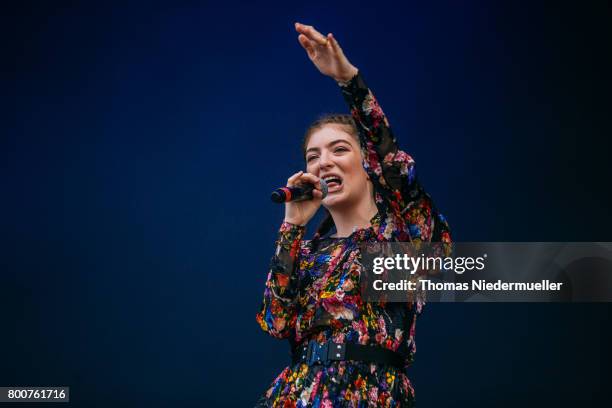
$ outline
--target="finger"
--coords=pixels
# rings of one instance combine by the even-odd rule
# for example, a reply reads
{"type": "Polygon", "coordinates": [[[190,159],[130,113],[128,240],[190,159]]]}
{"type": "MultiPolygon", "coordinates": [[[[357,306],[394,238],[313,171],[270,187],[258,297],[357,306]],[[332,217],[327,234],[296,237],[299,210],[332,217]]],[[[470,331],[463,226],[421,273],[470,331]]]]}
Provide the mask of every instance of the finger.
{"type": "Polygon", "coordinates": [[[314,189],[312,193],[314,198],[317,199],[321,199],[323,196],[322,192],[319,190],[314,189]]]}
{"type": "Polygon", "coordinates": [[[331,32],[328,35],[328,39],[331,45],[333,50],[338,53],[342,53],[342,50],[340,46],[336,39],[331,32]]]}
{"type": "Polygon", "coordinates": [[[301,176],[301,180],[307,181],[314,185],[316,189],[320,189],[321,188],[320,183],[320,178],[310,173],[305,173],[301,176]]]}
{"type": "Polygon", "coordinates": [[[302,34],[298,35],[298,40],[304,49],[309,53],[315,52],[314,51],[314,46],[315,44],[311,41],[310,41],[306,35],[302,34]]]}
{"type": "Polygon", "coordinates": [[[287,179],[287,186],[292,188],[303,173],[303,171],[298,171],[300,172],[296,173],[287,179]]]}
{"type": "Polygon", "coordinates": [[[301,178],[309,181],[314,183],[318,183],[320,178],[311,173],[307,173],[307,172],[302,174],[301,178]]]}
{"type": "Polygon", "coordinates": [[[319,45],[327,45],[327,41],[326,37],[319,32],[312,26],[304,25],[296,22],[296,30],[302,34],[306,35],[309,39],[319,45]]]}

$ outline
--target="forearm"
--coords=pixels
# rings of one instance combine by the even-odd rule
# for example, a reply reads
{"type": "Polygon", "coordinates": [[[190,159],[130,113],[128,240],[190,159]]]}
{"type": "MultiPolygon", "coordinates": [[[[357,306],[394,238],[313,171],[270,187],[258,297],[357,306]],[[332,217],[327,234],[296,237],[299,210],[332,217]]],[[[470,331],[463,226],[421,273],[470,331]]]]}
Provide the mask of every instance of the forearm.
{"type": "Polygon", "coordinates": [[[288,336],[295,323],[295,316],[297,288],[296,270],[298,265],[299,250],[305,231],[304,227],[284,222],[281,226],[276,244],[276,251],[271,261],[268,275],[265,286],[264,296],[261,308],[256,318],[263,330],[275,337],[283,338],[288,336]]]}
{"type": "Polygon", "coordinates": [[[403,151],[399,150],[396,139],[391,129],[387,118],[370,88],[366,84],[362,74],[358,73],[347,82],[339,84],[343,96],[349,107],[352,116],[356,123],[362,148],[366,154],[366,163],[376,187],[380,187],[384,195],[392,195],[394,200],[400,201],[399,205],[404,206],[409,199],[408,197],[416,179],[414,168],[414,161],[411,156],[403,151]]]}
{"type": "Polygon", "coordinates": [[[356,123],[361,137],[366,142],[371,142],[375,145],[380,158],[382,159],[390,152],[395,152],[397,148],[396,140],[390,128],[389,123],[376,98],[371,90],[367,85],[361,72],[357,71],[348,81],[338,82],[343,96],[356,123]]]}

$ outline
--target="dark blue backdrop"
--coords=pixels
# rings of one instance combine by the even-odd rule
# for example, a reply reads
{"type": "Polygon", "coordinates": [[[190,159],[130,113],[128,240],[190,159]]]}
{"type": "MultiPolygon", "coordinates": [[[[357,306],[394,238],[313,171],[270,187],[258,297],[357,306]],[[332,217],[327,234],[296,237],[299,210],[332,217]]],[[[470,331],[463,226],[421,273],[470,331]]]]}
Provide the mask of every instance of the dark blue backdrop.
{"type": "MultiPolygon", "coordinates": [[[[292,23],[297,20],[334,33],[352,62],[361,69],[388,116],[403,149],[414,156],[421,180],[449,221],[456,241],[610,241],[609,185],[610,87],[610,8],[606,4],[573,6],[548,3],[437,2],[429,5],[401,2],[309,2],[300,4],[224,2],[224,6],[193,2],[89,4],[66,2],[20,3],[2,11],[3,114],[1,147],[2,263],[1,269],[2,335],[0,385],[70,385],[73,406],[101,407],[138,406],[250,406],[287,362],[287,345],[265,335],[254,322],[283,209],[269,203],[268,192],[302,167],[299,145],[304,129],[320,112],[347,111],[336,84],[316,71],[297,42],[292,23]]],[[[411,373],[421,407],[526,405],[546,407],[580,405],[604,396],[610,359],[609,304],[429,304],[418,324],[418,357],[411,373]]]]}

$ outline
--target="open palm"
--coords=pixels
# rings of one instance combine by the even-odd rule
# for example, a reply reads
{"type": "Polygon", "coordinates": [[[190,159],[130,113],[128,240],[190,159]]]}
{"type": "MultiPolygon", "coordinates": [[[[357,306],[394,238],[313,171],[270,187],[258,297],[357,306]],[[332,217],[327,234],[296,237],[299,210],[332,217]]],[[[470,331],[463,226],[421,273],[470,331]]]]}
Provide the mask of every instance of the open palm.
{"type": "Polygon", "coordinates": [[[325,37],[313,27],[305,25],[299,23],[295,23],[295,29],[299,33],[298,40],[302,46],[307,52],[309,58],[321,73],[332,78],[337,81],[341,82],[345,82],[352,78],[357,72],[357,68],[350,63],[344,54],[340,46],[331,32],[325,37]]]}

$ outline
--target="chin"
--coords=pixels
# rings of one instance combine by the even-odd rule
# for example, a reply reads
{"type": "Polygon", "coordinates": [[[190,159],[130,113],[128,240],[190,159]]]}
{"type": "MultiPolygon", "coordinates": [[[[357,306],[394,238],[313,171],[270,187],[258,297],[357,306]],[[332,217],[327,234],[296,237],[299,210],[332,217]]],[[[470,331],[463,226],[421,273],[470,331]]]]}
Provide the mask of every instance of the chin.
{"type": "Polygon", "coordinates": [[[329,195],[322,201],[322,205],[329,210],[334,209],[341,208],[347,205],[348,202],[346,194],[343,193],[339,194],[335,194],[329,195]]]}

